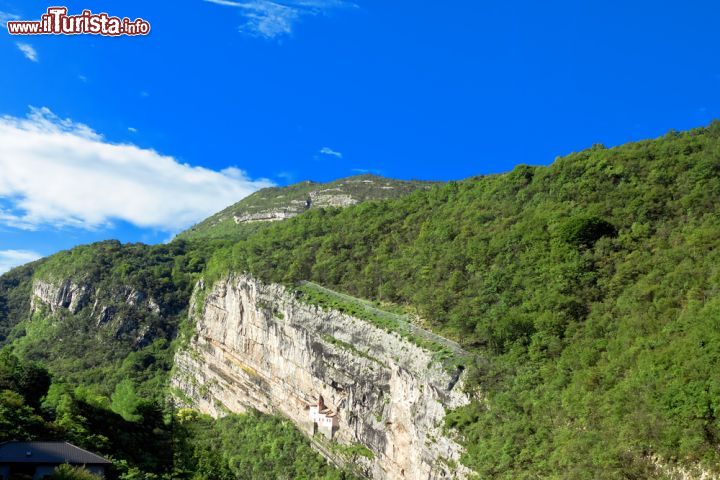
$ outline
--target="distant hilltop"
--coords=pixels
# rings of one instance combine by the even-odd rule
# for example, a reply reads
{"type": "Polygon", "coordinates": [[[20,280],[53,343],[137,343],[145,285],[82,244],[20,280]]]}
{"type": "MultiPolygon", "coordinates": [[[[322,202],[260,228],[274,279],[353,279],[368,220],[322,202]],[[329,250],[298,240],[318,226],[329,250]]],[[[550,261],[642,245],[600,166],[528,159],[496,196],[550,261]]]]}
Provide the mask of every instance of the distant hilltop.
{"type": "Polygon", "coordinates": [[[177,239],[192,240],[215,238],[242,237],[257,230],[259,224],[287,219],[298,215],[310,209],[320,207],[344,207],[371,200],[382,200],[400,197],[419,189],[430,188],[438,182],[396,180],[370,174],[366,174],[344,178],[326,183],[305,181],[284,187],[273,187],[260,190],[178,235],[177,239]]]}

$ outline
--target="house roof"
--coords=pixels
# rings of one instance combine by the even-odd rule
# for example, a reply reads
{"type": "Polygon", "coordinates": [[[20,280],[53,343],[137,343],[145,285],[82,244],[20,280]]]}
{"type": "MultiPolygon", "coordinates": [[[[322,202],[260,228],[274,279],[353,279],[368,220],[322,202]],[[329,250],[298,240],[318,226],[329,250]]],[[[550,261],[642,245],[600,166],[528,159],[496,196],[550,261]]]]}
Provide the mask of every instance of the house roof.
{"type": "Polygon", "coordinates": [[[36,463],[59,464],[66,463],[80,465],[106,465],[112,463],[100,456],[66,442],[25,442],[9,441],[11,442],[0,443],[0,464],[5,463],[36,463]]]}

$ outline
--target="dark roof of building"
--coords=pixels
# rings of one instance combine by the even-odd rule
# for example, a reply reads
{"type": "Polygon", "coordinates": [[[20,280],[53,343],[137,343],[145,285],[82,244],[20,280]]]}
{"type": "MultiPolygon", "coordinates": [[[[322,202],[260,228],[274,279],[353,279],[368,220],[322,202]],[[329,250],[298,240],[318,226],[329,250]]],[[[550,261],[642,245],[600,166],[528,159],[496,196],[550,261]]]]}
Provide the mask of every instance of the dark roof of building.
{"type": "Polygon", "coordinates": [[[11,442],[0,443],[0,464],[5,463],[34,463],[61,464],[66,463],[80,465],[87,465],[110,464],[111,462],[95,454],[66,442],[37,442],[35,441],[27,442],[9,441],[11,442]]]}

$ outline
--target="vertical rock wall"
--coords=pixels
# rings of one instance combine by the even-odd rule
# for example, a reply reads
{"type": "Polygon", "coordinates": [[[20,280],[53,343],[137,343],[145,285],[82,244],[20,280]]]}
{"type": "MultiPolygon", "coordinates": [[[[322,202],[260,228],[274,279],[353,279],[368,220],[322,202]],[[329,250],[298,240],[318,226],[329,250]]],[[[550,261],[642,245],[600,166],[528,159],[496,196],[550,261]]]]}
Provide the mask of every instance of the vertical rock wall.
{"type": "Polygon", "coordinates": [[[269,413],[279,413],[289,418],[311,436],[314,430],[309,408],[322,396],[329,411],[335,414],[337,425],[331,443],[313,435],[313,442],[322,453],[338,463],[352,463],[368,477],[382,479],[431,479],[464,478],[467,472],[459,464],[460,446],[443,432],[445,411],[470,401],[455,382],[457,372],[448,372],[426,351],[404,339],[351,316],[302,303],[279,285],[265,285],[248,276],[233,276],[207,287],[200,283],[196,297],[201,303],[190,306],[196,330],[189,345],[178,353],[172,382],[178,397],[202,411],[216,416],[253,408],[269,413]]]}

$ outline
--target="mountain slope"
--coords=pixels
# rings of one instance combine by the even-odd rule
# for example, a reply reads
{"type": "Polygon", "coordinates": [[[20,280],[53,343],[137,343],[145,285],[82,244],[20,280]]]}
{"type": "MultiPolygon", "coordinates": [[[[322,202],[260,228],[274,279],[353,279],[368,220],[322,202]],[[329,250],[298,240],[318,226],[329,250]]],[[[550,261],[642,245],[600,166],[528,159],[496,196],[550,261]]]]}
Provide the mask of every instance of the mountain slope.
{"type": "Polygon", "coordinates": [[[433,329],[475,350],[485,361],[474,370],[473,382],[488,398],[456,411],[448,424],[462,430],[468,450],[464,462],[489,478],[663,478],[679,465],[720,474],[720,375],[720,236],[720,122],[707,127],[610,149],[599,146],[562,158],[547,167],[520,166],[510,173],[453,183],[386,202],[360,205],[339,211],[315,211],[273,226],[214,255],[205,281],[220,278],[227,271],[250,272],[264,281],[290,284],[307,279],[358,297],[399,304],[419,313],[433,329]]]}
{"type": "Polygon", "coordinates": [[[70,441],[114,460],[108,479],[146,478],[170,480],[198,478],[219,479],[238,478],[252,471],[255,478],[295,478],[352,479],[311,449],[310,443],[292,423],[280,417],[256,414],[226,417],[217,421],[190,411],[176,410],[167,393],[168,379],[180,330],[187,327],[187,308],[192,288],[204,266],[208,251],[216,247],[210,242],[192,245],[179,241],[166,245],[151,246],[108,241],[79,247],[16,269],[0,277],[0,346],[7,346],[0,351],[0,442],[13,439],[70,441]]]}
{"type": "MultiPolygon", "coordinates": [[[[451,413],[447,424],[461,435],[467,450],[462,462],[488,478],[674,478],[682,467],[689,479],[720,475],[720,376],[720,236],[720,124],[610,149],[599,146],[558,159],[549,167],[520,166],[508,173],[422,188],[396,198],[335,209],[313,209],[281,222],[268,222],[258,231],[239,235],[233,215],[265,215],[289,205],[280,190],[219,214],[167,247],[96,245],[78,248],[2,277],[0,284],[0,325],[17,353],[46,363],[51,371],[93,388],[107,398],[124,377],[133,379],[144,394],[163,393],[157,386],[165,385],[172,349],[180,348],[175,333],[190,329],[186,314],[192,286],[210,286],[235,272],[246,272],[266,283],[282,283],[297,291],[297,282],[307,280],[415,317],[422,326],[459,342],[478,357],[467,376],[466,389],[478,400],[451,413]],[[111,296],[110,306],[120,307],[116,322],[97,322],[103,300],[127,285],[145,294],[144,300],[129,306],[130,293],[111,296]],[[76,292],[92,292],[86,300],[73,302],[76,292]],[[211,243],[227,226],[231,237],[211,243]],[[153,316],[149,298],[160,307],[160,318],[153,316]],[[128,335],[113,327],[130,321],[128,335]],[[86,356],[94,360],[88,365],[76,359],[86,356]]],[[[303,199],[308,192],[299,187],[290,201],[303,199]]],[[[273,313],[273,304],[257,307],[273,313]]],[[[353,309],[332,303],[334,309],[353,309]]]]}
{"type": "Polygon", "coordinates": [[[319,183],[307,181],[284,187],[276,187],[263,189],[214,215],[177,236],[178,239],[193,240],[216,238],[235,238],[244,237],[256,231],[270,222],[291,218],[310,209],[321,207],[343,207],[371,200],[380,200],[400,197],[418,189],[429,188],[435,182],[407,181],[394,180],[373,175],[366,174],[346,178],[326,183],[319,183]]]}
{"type": "Polygon", "coordinates": [[[172,356],[169,348],[185,315],[189,298],[197,273],[204,268],[204,252],[198,248],[191,251],[182,241],[169,245],[150,246],[139,244],[123,245],[116,241],[105,241],[58,253],[36,264],[16,269],[0,278],[0,304],[5,296],[14,307],[0,312],[0,331],[6,331],[8,338],[0,344],[9,342],[14,350],[26,359],[40,362],[49,367],[52,373],[76,384],[93,385],[97,392],[109,396],[117,384],[132,371],[138,379],[153,380],[142,392],[162,396],[155,383],[163,383],[162,372],[169,369],[172,356]],[[16,277],[18,287],[10,291],[1,287],[16,277]]]}

